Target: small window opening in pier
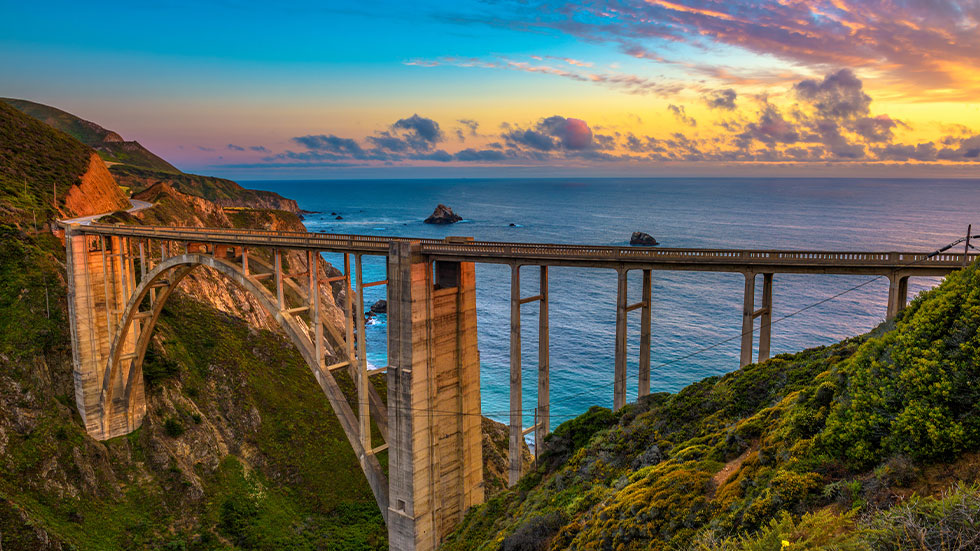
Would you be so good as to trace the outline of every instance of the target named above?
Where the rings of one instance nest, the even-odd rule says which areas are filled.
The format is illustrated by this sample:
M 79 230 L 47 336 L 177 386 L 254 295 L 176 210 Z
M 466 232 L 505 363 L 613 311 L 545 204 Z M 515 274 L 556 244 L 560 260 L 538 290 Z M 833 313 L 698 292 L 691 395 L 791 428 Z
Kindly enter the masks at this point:
M 458 287 L 460 283 L 460 263 L 456 262 L 435 261 L 434 266 L 434 283 L 435 289 L 444 289 Z

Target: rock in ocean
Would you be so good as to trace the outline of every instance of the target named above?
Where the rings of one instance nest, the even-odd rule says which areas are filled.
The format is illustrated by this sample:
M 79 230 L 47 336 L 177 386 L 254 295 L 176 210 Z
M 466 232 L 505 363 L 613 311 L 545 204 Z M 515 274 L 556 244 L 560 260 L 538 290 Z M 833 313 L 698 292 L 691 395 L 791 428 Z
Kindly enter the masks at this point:
M 439 204 L 431 215 L 423 221 L 424 223 L 431 224 L 450 224 L 461 221 L 462 217 L 453 212 L 451 208 L 443 204 Z
M 630 241 L 630 245 L 653 246 L 659 245 L 658 241 L 653 237 L 649 234 L 642 232 L 637 231 L 633 232 Z

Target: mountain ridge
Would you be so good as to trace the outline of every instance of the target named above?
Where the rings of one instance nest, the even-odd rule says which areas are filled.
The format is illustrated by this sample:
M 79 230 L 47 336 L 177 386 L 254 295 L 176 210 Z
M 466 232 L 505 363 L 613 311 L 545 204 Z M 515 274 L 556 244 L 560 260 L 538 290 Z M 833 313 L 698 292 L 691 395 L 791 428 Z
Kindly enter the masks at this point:
M 147 149 L 136 141 L 126 141 L 118 133 L 58 108 L 27 100 L 1 97 L 0 101 L 34 118 L 73 137 L 82 143 L 96 149 L 109 166 L 109 170 L 119 184 L 128 188 L 133 193 L 137 193 L 159 182 L 165 182 L 181 192 L 202 197 L 223 206 L 234 207 L 282 210 L 299 214 L 301 210 L 294 200 L 285 198 L 275 192 L 248 189 L 231 180 L 207 176 L 185 173 Z

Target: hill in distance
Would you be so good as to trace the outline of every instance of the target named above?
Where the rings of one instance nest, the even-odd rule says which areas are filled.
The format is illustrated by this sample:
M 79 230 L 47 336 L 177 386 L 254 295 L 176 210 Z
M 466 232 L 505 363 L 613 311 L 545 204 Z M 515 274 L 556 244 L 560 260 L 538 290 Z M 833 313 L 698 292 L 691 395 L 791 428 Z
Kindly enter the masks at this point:
M 100 155 L 108 163 L 116 163 L 140 167 L 168 173 L 181 173 L 178 169 L 163 159 L 148 150 L 136 141 L 126 141 L 116 132 L 106 129 L 99 125 L 53 107 L 25 100 L 8 98 L 0 98 L 0 100 L 9 104 L 24 113 L 68 134 L 84 144 L 98 151 Z
M 165 183 L 179 192 L 204 198 L 224 207 L 237 207 L 282 210 L 299 214 L 300 209 L 294 200 L 287 199 L 274 192 L 246 189 L 234 181 L 221 178 L 184 173 L 165 160 L 151 152 L 136 141 L 126 141 L 119 134 L 100 125 L 54 107 L 22 99 L 0 98 L 0 102 L 5 102 L 20 111 L 69 135 L 78 141 L 96 150 L 109 166 L 110 171 L 120 185 L 129 188 L 132 193 L 139 193 L 159 183 Z

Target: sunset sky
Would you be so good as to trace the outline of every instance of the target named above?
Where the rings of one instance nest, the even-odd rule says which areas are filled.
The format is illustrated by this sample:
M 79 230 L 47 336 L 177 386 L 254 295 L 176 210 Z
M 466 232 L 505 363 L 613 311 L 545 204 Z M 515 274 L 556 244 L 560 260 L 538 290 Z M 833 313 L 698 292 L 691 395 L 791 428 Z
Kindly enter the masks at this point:
M 673 1 L 664 0 L 568 3 L 541 1 L 319 3 L 183 2 L 138 3 L 0 2 L 0 94 L 54 105 L 133 138 L 186 171 L 248 179 L 285 178 L 559 175 L 743 175 L 977 176 L 980 171 L 980 4 L 977 0 L 920 2 L 834 0 L 813 2 Z

